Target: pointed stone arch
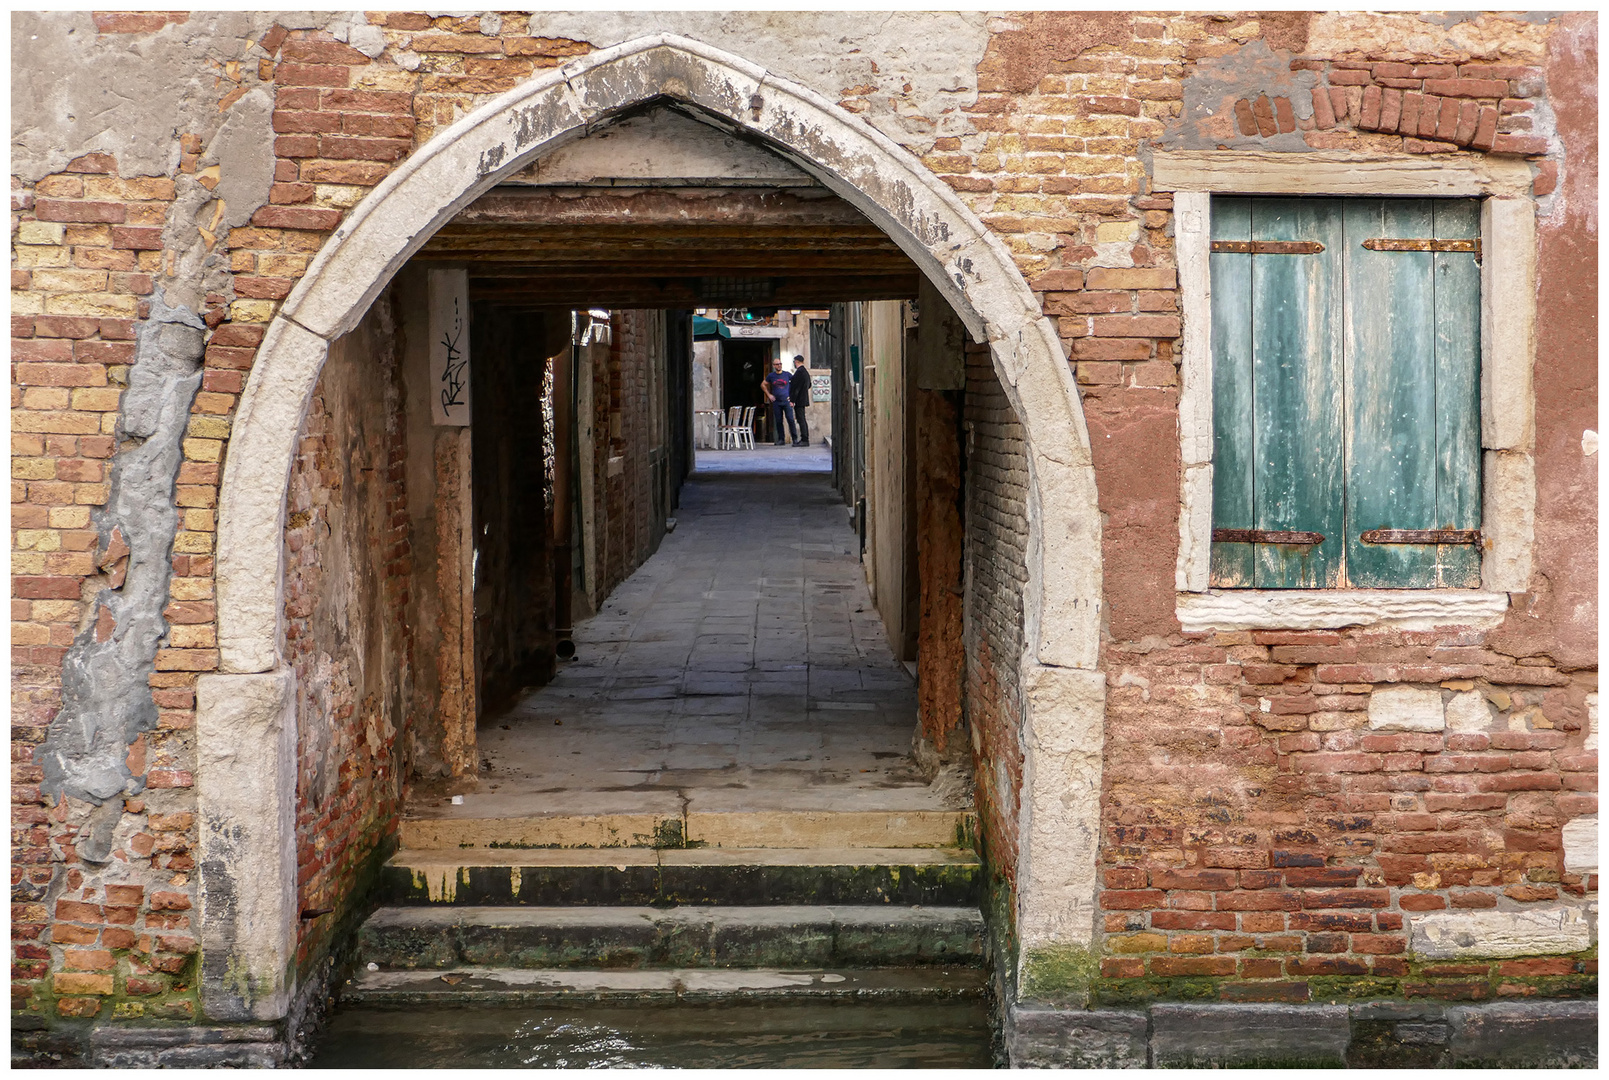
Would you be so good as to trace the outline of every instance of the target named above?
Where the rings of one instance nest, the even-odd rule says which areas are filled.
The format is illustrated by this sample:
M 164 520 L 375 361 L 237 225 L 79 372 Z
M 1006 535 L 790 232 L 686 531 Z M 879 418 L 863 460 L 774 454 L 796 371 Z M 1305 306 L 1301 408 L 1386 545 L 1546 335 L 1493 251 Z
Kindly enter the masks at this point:
M 228 761 L 270 760 L 284 751 L 294 692 L 281 655 L 284 569 L 280 563 L 287 489 L 298 431 L 331 342 L 353 329 L 399 269 L 444 223 L 507 175 L 649 102 L 670 99 L 714 125 L 741 132 L 807 171 L 883 229 L 941 290 L 977 342 L 988 342 L 997 373 L 1024 429 L 1029 471 L 1025 652 L 1021 658 L 1023 783 L 1019 838 L 1017 934 L 1023 957 L 1085 949 L 1093 937 L 1105 677 L 1097 670 L 1101 620 L 1101 530 L 1088 437 L 1077 390 L 1059 338 L 1002 242 L 917 158 L 874 128 L 807 88 L 706 44 L 670 35 L 652 35 L 589 55 L 499 96 L 433 137 L 355 207 L 327 241 L 266 331 L 234 422 L 219 500 L 216 569 L 220 674 L 204 677 L 198 690 L 198 780 L 204 864 L 211 836 L 235 819 L 226 843 L 213 835 L 214 869 L 201 883 L 204 971 L 234 972 L 227 992 L 204 978 L 206 1011 L 217 1019 L 283 1016 L 294 949 L 294 765 L 289 763 L 245 793 L 229 780 Z M 244 919 L 228 865 L 252 852 L 275 853 L 288 880 L 264 887 L 273 867 L 239 865 L 268 906 Z M 238 828 L 243 796 L 264 803 L 246 825 L 262 835 L 244 844 Z M 224 759 L 208 776 L 211 747 Z

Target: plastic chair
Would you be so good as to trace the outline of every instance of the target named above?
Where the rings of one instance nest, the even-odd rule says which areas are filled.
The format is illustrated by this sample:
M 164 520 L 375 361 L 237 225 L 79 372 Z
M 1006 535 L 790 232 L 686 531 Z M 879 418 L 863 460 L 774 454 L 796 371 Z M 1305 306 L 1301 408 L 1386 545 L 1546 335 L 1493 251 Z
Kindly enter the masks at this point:
M 724 425 L 718 425 L 718 441 L 721 449 L 738 449 L 741 445 L 741 436 L 739 427 L 742 410 L 741 406 L 730 406 L 726 412 L 726 421 Z
M 755 449 L 755 443 L 753 426 L 757 407 L 751 406 L 743 408 L 740 422 L 735 433 L 740 448 Z

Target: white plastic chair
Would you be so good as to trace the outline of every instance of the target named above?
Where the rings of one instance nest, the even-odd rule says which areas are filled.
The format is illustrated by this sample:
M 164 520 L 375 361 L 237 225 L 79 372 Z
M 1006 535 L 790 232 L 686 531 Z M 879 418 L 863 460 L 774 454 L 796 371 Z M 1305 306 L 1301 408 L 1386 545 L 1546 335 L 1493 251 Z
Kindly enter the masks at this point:
M 717 411 L 717 445 L 719 449 L 737 449 L 741 443 L 738 429 L 741 410 L 741 406 L 731 406 L 726 411 L 724 424 L 721 420 L 721 414 Z
M 737 426 L 735 433 L 739 448 L 754 449 L 755 445 L 753 425 L 757 407 L 750 406 L 743 408 L 740 421 Z

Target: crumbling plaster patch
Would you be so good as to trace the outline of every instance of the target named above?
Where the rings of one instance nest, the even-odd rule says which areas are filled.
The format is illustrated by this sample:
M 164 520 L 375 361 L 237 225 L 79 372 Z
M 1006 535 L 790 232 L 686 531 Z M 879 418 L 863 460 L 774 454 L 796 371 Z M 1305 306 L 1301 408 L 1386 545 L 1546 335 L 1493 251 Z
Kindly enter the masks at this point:
M 103 561 L 108 563 L 126 546 L 128 562 L 120 587 L 103 578 L 91 610 L 105 613 L 91 618 L 63 660 L 63 704 L 37 754 L 46 792 L 100 803 L 143 789 L 143 777 L 133 775 L 127 762 L 128 747 L 140 732 L 154 729 L 158 713 L 146 687 L 159 644 L 168 631 L 163 611 L 168 601 L 172 549 L 179 522 L 174 491 L 191 404 L 200 385 L 203 324 L 191 310 L 169 307 L 153 296 L 151 316 L 137 327 L 137 345 L 117 431 L 123 448 L 112 461 L 109 501 L 93 515 Z M 110 851 L 110 829 L 102 829 L 78 850 L 88 861 L 103 861 Z
M 198 12 L 149 34 L 98 34 L 88 12 L 32 12 L 13 15 L 13 114 L 25 121 L 13 131 L 12 175 L 26 185 L 63 169 L 70 160 L 87 153 L 106 153 L 115 159 L 120 175 L 174 177 L 178 186 L 163 232 L 164 263 L 157 282 L 169 305 L 199 310 L 208 293 L 234 299 L 224 240 L 228 228 L 244 225 L 268 199 L 274 171 L 271 85 L 262 82 L 255 60 L 269 59 L 257 42 L 274 22 L 290 29 L 328 29 L 341 34 L 363 15 L 295 12 Z M 181 135 L 200 139 L 202 171 L 216 166 L 213 188 L 180 169 Z
M 178 134 L 189 132 L 209 142 L 227 118 L 219 109 L 219 71 L 227 61 L 267 58 L 255 42 L 276 22 L 288 28 L 323 28 L 346 17 L 333 13 L 212 11 L 191 13 L 187 20 L 148 34 L 98 34 L 88 11 L 19 12 L 12 15 L 12 111 L 18 122 L 12 133 L 12 174 L 29 184 L 63 169 L 71 159 L 93 151 L 115 156 L 122 176 L 172 176 L 179 172 Z M 243 85 L 256 85 L 255 63 L 241 65 Z M 257 148 L 272 166 L 271 140 Z

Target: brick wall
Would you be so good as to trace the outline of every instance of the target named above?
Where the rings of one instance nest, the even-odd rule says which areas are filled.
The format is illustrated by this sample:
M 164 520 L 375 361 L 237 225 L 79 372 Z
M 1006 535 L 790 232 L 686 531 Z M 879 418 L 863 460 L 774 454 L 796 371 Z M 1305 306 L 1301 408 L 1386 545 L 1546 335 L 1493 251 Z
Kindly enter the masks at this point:
M 210 363 L 194 403 L 175 494 L 180 516 L 165 613 L 171 626 L 148 679 L 156 723 L 129 746 L 128 768 L 145 779 L 139 796 L 110 800 L 111 816 L 86 801 L 42 795 L 43 772 L 33 755 L 62 706 L 61 664 L 74 641 L 106 641 L 115 627 L 98 594 L 122 588 L 130 551 L 120 533 L 97 528 L 96 515 L 110 494 L 108 463 L 117 443 L 120 404 L 134 356 L 135 323 L 150 314 L 151 275 L 161 267 L 161 232 L 176 190 L 171 178 L 119 178 L 114 158 L 88 153 L 31 187 L 14 191 L 13 360 L 13 1007 L 61 1017 L 187 1019 L 195 1015 L 193 736 L 195 672 L 217 666 L 213 629 L 211 536 L 221 448 L 241 373 Z M 85 835 L 108 828 L 113 842 L 106 863 L 85 864 L 76 852 Z
M 1023 712 L 1017 674 L 1024 647 L 1022 595 L 1027 581 L 1027 464 L 1022 430 L 993 369 L 988 349 L 968 342 L 964 406 L 964 566 L 963 635 L 966 657 L 964 702 L 974 748 L 975 799 L 992 872 L 1014 888 L 1022 762 L 1020 735 Z
M 1103 1000 L 1168 995 L 1282 1002 L 1399 995 L 1461 1000 L 1591 992 L 1597 967 L 1591 955 L 1466 963 L 1415 962 L 1407 956 L 1406 918 L 1429 911 L 1519 909 L 1537 902 L 1579 902 L 1596 892 L 1596 878 L 1564 872 L 1560 830 L 1567 819 L 1596 811 L 1596 752 L 1586 752 L 1586 693 L 1596 688 L 1594 675 L 1517 661 L 1488 650 L 1481 632 L 1350 630 L 1194 634 L 1108 645 L 1108 721 L 1102 859 Z M 1371 693 L 1394 687 L 1413 687 L 1445 698 L 1443 730 L 1403 731 L 1370 709 Z
M 659 446 L 654 442 L 656 426 L 652 411 L 656 406 L 649 393 L 648 365 L 663 360 L 664 313 L 650 310 L 613 311 L 608 364 L 595 367 L 596 453 L 597 552 L 599 601 L 634 572 L 656 549 L 659 541 L 653 514 L 652 486 L 654 475 L 649 454 Z M 609 458 L 619 457 L 616 475 L 609 475 Z
M 413 702 L 414 637 L 408 616 L 411 553 L 405 508 L 404 471 L 406 448 L 400 347 L 393 293 L 386 292 L 352 333 L 334 342 L 305 417 L 288 489 L 285 537 L 285 660 L 296 673 L 298 757 L 296 798 L 299 908 L 303 913 L 298 960 L 304 971 L 361 912 L 376 860 L 387 854 L 396 830 L 403 776 L 399 735 Z

